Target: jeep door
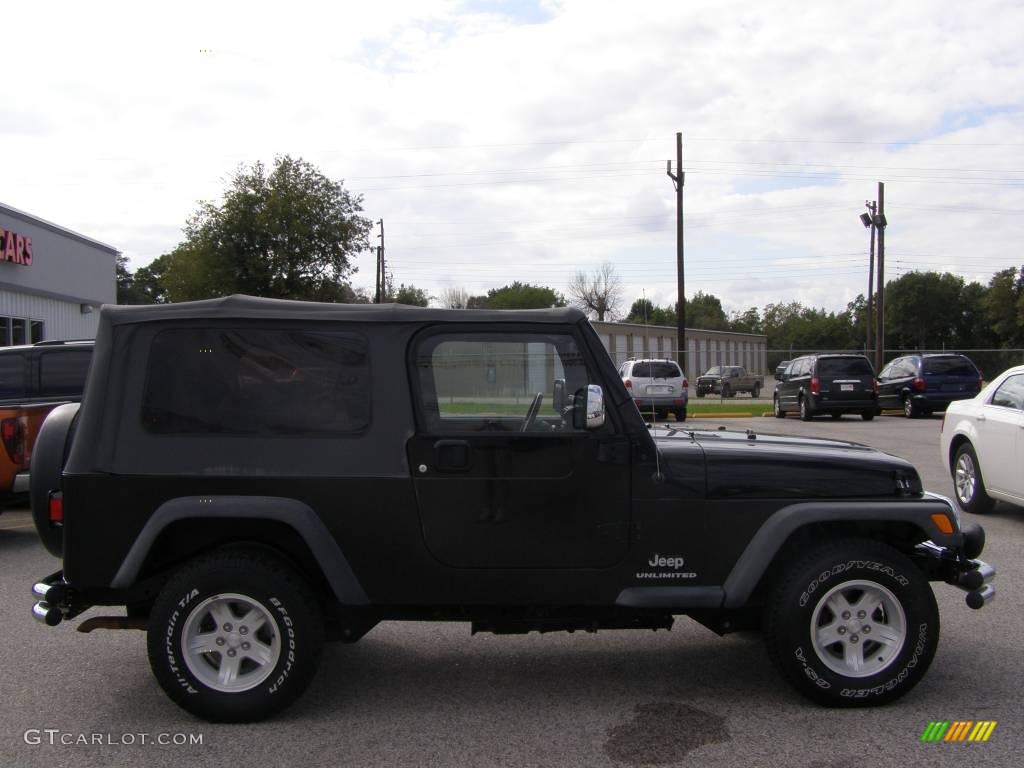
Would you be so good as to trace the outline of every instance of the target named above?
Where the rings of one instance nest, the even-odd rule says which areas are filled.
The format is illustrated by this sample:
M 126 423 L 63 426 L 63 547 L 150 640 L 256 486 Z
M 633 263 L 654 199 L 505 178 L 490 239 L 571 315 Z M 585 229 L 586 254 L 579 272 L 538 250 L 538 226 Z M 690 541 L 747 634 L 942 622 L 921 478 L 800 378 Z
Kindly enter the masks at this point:
M 627 552 L 630 502 L 630 453 L 628 440 L 610 422 L 589 431 L 574 404 L 586 399 L 587 384 L 594 381 L 579 340 L 567 332 L 524 331 L 522 326 L 496 331 L 492 325 L 478 331 L 428 330 L 413 340 L 410 365 L 417 416 L 417 433 L 407 445 L 425 544 L 436 560 L 449 566 L 467 568 L 605 568 L 620 562 Z

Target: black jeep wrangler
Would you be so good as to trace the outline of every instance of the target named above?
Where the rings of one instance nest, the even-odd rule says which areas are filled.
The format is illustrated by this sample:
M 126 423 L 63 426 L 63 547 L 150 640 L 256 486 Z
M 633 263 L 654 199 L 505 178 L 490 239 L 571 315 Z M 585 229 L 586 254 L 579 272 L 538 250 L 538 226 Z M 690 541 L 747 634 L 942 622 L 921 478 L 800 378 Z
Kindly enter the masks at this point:
M 993 597 L 993 568 L 976 559 L 984 546 L 982 529 L 963 526 L 947 499 L 923 493 L 919 475 L 907 462 L 853 443 L 690 429 L 651 433 L 584 315 L 572 309 L 511 312 L 335 305 L 233 297 L 168 306 L 104 307 L 84 403 L 56 409 L 44 425 L 33 459 L 32 503 L 39 534 L 64 567 L 35 585 L 34 617 L 52 626 L 96 606 L 125 606 L 125 615 L 91 617 L 78 627 L 148 629 L 148 653 L 155 676 L 172 700 L 200 718 L 246 722 L 272 715 L 298 696 L 313 676 L 324 639 L 355 642 L 382 620 L 465 621 L 488 632 L 670 628 L 676 615 L 687 615 L 719 633 L 760 627 L 779 672 L 800 692 L 823 705 L 848 706 L 886 703 L 907 692 L 924 674 L 938 645 L 939 619 L 930 581 L 943 581 L 967 591 L 967 604 L 978 609 Z

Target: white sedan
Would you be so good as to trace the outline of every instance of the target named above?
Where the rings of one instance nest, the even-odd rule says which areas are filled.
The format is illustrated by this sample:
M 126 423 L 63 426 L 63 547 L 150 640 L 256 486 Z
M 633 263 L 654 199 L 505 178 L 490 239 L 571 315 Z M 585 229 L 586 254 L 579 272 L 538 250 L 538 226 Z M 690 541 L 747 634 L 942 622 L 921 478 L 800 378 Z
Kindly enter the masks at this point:
M 996 499 L 1024 506 L 1024 366 L 1018 366 L 1001 373 L 974 398 L 951 403 L 945 412 L 940 441 L 940 458 L 944 466 L 948 467 L 953 480 L 955 495 L 962 509 L 974 513 L 989 512 Z

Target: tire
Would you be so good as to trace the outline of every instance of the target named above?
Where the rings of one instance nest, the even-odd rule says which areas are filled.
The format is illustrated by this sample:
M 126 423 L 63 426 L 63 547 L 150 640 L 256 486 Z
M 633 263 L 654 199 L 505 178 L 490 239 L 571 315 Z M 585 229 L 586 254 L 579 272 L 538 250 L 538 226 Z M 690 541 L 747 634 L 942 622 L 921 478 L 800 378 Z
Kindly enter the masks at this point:
M 721 398 L 728 398 L 733 396 L 730 387 L 727 385 L 723 385 L 721 389 Z
M 765 615 L 765 638 L 772 661 L 785 679 L 801 694 L 823 705 L 835 707 L 859 707 L 886 704 L 904 695 L 920 681 L 934 657 L 940 630 L 938 609 L 928 579 L 906 556 L 885 544 L 869 540 L 849 539 L 827 543 L 783 572 L 771 589 Z M 863 608 L 865 598 L 872 602 Z
M 686 407 L 681 409 L 677 409 L 675 412 L 676 421 L 681 423 L 687 421 L 687 411 Z
M 163 689 L 174 702 L 195 716 L 213 722 L 255 722 L 281 711 L 304 691 L 315 672 L 325 638 L 321 613 L 303 581 L 292 569 L 272 555 L 248 550 L 219 550 L 188 563 L 170 578 L 156 599 L 150 614 L 147 644 L 151 669 Z M 186 653 L 186 640 L 196 642 L 205 637 L 204 647 Z M 238 676 L 232 681 L 217 677 L 233 668 Z M 264 658 L 245 653 L 254 647 Z M 228 653 L 239 661 L 228 661 Z
M 754 400 L 760 397 L 761 386 L 760 383 L 755 382 L 752 389 L 751 396 Z
M 960 507 L 965 511 L 976 514 L 981 514 L 991 511 L 994 505 L 994 500 L 987 494 L 979 462 L 971 444 L 965 442 L 958 447 L 951 465 L 951 473 L 953 478 L 954 492 Z
M 803 421 L 812 421 L 812 415 L 808 406 L 806 397 L 801 395 L 799 398 L 799 409 L 800 419 Z
M 773 398 L 773 413 L 776 418 L 780 419 L 784 419 L 786 415 L 781 406 L 780 398 L 776 392 Z
M 33 521 L 44 547 L 54 556 L 60 558 L 63 554 L 63 528 L 51 526 L 49 518 L 49 501 L 50 493 L 61 488 L 62 472 L 68 457 L 78 421 L 79 403 L 70 403 L 56 407 L 48 414 L 39 431 L 32 451 L 29 495 Z
M 696 394 L 698 398 L 703 398 L 705 397 L 705 393 L 701 390 L 697 390 Z
M 871 411 L 865 411 L 860 414 L 863 421 L 872 421 L 875 417 L 875 412 Z
M 903 398 L 903 411 L 906 418 L 916 418 L 920 415 L 920 411 L 912 399 L 909 395 Z
M 831 419 L 834 420 L 839 420 L 842 418 L 843 414 L 840 412 L 835 412 L 830 414 Z

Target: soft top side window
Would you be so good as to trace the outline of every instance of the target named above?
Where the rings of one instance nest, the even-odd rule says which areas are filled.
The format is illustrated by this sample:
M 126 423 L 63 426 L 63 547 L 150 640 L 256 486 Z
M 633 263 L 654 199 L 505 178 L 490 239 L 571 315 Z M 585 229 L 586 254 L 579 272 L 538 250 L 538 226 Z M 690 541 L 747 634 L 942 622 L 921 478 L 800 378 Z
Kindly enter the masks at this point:
M 310 331 L 295 327 L 271 328 L 177 328 L 158 332 L 151 344 L 141 418 L 145 430 L 159 434 L 189 434 L 212 433 L 267 436 L 304 434 L 323 435 L 352 433 L 364 430 L 370 423 L 369 355 L 365 338 L 353 332 Z

